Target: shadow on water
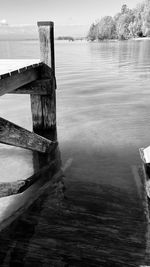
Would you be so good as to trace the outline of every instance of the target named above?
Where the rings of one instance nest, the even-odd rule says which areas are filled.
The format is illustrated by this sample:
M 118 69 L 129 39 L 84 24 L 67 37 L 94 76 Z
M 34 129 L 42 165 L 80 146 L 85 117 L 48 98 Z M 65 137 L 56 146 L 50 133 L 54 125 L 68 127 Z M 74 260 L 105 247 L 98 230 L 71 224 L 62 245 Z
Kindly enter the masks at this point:
M 34 234 L 36 226 L 38 223 L 39 215 L 41 212 L 46 198 L 50 196 L 52 206 L 53 205 L 58 206 L 63 194 L 63 174 L 61 170 L 61 160 L 59 148 L 58 147 L 51 151 L 50 155 L 34 152 L 32 165 L 33 165 L 35 175 L 29 179 L 28 177 L 28 183 L 31 185 L 25 184 L 24 188 L 20 188 L 23 193 L 12 196 L 11 195 L 12 201 L 9 201 L 8 210 L 5 209 L 2 215 L 5 219 L 0 226 L 1 227 L 0 240 L 1 247 L 0 252 L 0 266 L 24 266 L 23 261 L 24 257 L 26 254 L 27 250 L 22 250 L 22 248 L 27 248 L 31 238 Z M 3 204 L 4 197 L 0 200 Z M 30 221 L 30 217 L 31 213 L 33 216 Z M 7 216 L 10 212 L 10 217 Z
M 144 212 L 144 204 L 138 192 L 133 180 L 132 173 L 126 156 L 122 150 L 120 161 L 116 158 L 116 151 L 111 151 L 115 158 L 113 162 L 107 161 L 102 167 L 98 159 L 110 159 L 110 152 L 102 155 L 101 152 L 97 153 L 94 149 L 89 153 L 82 146 L 76 148 L 72 154 L 72 158 L 68 159 L 62 167 L 65 175 L 65 185 L 66 189 L 64 198 L 59 199 L 55 191 L 51 190 L 50 184 L 47 184 L 44 191 L 34 203 L 8 227 L 0 233 L 0 266 L 77 266 L 138 266 L 144 264 L 144 260 L 146 248 L 146 244 L 147 224 Z M 62 148 L 62 157 L 69 154 L 71 147 Z M 141 184 L 140 191 L 144 190 Z M 120 175 L 117 181 L 116 175 Z M 119 179 L 123 182 L 118 184 Z M 114 179 L 114 183 L 109 182 Z M 123 168 L 126 173 L 122 172 Z

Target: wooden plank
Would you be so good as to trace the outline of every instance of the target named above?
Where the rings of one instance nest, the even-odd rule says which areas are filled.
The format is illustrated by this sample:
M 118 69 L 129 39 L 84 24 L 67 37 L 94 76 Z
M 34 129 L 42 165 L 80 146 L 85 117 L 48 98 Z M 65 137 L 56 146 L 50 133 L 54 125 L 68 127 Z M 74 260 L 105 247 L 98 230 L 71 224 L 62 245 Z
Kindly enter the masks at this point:
M 24 94 L 41 95 L 49 95 L 47 94 L 51 95 L 53 90 L 55 87 L 55 80 L 53 79 L 39 79 L 41 80 L 37 80 L 30 83 L 17 89 L 8 93 L 13 94 Z
M 51 152 L 54 147 L 56 146 L 56 142 L 53 142 L 36 134 L 25 129 L 11 122 L 0 117 L 0 143 L 2 143 L 6 144 L 20 147 L 43 153 L 47 153 Z
M 39 67 L 35 67 L 37 68 L 28 69 L 20 73 L 17 71 L 11 73 L 11 76 L 5 77 L 7 78 L 0 79 L 0 96 L 1 96 L 18 88 L 22 86 L 38 79 L 39 77 Z
M 56 102 L 55 89 L 54 87 L 51 96 L 50 94 L 46 96 L 42 95 L 43 96 L 35 95 L 31 94 L 31 108 L 32 112 L 33 128 L 34 132 L 46 137 L 47 138 L 52 140 L 56 140 L 57 139 L 56 128 Z M 54 26 L 53 22 L 40 22 L 38 23 L 39 31 L 40 49 L 41 55 L 40 53 L 41 60 L 44 64 L 40 67 L 41 71 L 40 76 L 43 79 L 50 79 L 53 73 L 53 77 L 54 75 L 55 71 L 54 52 Z M 50 88 L 46 88 L 49 90 L 50 92 Z
M 20 70 L 24 68 L 27 69 L 32 68 L 36 66 L 36 67 L 40 65 L 41 63 L 42 62 L 38 59 L 0 59 L 0 76 L 1 76 L 5 74 L 11 74 L 11 72 L 18 70 Z
M 148 198 L 150 198 L 150 163 L 147 163 L 145 157 L 144 152 L 144 148 L 140 148 L 139 151 L 142 162 L 142 168 L 144 183 L 145 188 L 146 192 Z

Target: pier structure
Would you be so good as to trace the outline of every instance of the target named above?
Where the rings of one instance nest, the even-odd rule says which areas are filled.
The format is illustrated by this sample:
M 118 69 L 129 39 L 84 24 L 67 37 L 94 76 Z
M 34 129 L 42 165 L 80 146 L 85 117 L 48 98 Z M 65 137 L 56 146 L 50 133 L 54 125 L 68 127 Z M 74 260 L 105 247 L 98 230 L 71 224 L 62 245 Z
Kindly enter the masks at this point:
M 40 60 L 0 60 L 0 96 L 7 94 L 29 94 L 30 96 L 32 118 L 33 132 L 23 128 L 9 121 L 4 118 L 0 117 L 0 143 L 23 148 L 33 151 L 34 174 L 32 176 L 21 182 L 16 182 L 12 185 L 8 183 L 7 185 L 1 187 L 0 192 L 0 197 L 16 193 L 21 193 L 41 176 L 37 174 L 50 168 L 51 165 L 57 165 L 55 156 L 57 148 L 56 117 L 56 99 L 55 92 L 56 86 L 55 69 L 54 46 L 54 27 L 53 22 L 38 22 L 40 46 Z
M 98 143 L 102 142 L 100 131 L 95 135 L 98 125 L 93 123 L 93 118 L 87 117 L 92 123 L 83 126 L 83 134 L 75 124 L 77 136 L 75 145 L 71 139 L 70 144 L 74 161 L 69 170 L 65 171 L 66 167 L 62 168 L 68 176 L 64 177 L 60 167 L 60 158 L 57 143 L 56 118 L 56 97 L 55 93 L 56 85 L 54 51 L 54 30 L 52 22 L 38 22 L 39 31 L 41 59 L 28 61 L 0 61 L 0 65 L 2 69 L 0 79 L 0 95 L 8 93 L 17 94 L 30 94 L 33 128 L 33 133 L 3 118 L 0 118 L 0 143 L 33 150 L 33 161 L 35 173 L 24 181 L 16 181 L 13 188 L 10 183 L 6 189 L 1 190 L 0 207 L 0 266 L 22 266 L 27 267 L 31 266 L 42 267 L 56 266 L 60 267 L 64 266 L 75 267 L 105 266 L 128 267 L 149 265 L 148 261 L 144 255 L 149 252 L 149 228 L 148 224 L 146 200 L 144 192 L 144 186 L 141 181 L 137 165 L 129 169 L 128 159 L 124 156 L 120 157 L 119 151 L 114 144 L 114 153 L 110 154 L 109 148 L 106 154 L 102 153 L 108 148 L 107 137 L 103 139 L 102 146 L 97 148 Z M 89 141 L 85 132 L 91 131 L 91 124 L 95 131 Z M 66 192 L 62 193 L 63 179 L 65 180 Z M 102 129 L 108 137 L 108 125 Z M 109 99 L 102 96 L 101 104 Z M 67 158 L 66 166 L 70 164 Z M 116 118 L 112 116 L 112 121 Z M 55 189 L 55 194 L 51 194 Z

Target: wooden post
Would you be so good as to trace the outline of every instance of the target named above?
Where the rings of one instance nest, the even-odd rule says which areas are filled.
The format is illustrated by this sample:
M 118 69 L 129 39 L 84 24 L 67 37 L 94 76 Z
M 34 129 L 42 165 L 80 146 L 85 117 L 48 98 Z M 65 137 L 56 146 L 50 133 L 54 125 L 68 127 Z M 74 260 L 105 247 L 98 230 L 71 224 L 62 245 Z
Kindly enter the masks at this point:
M 56 141 L 57 137 L 56 130 L 56 101 L 55 86 L 55 82 L 53 84 L 53 89 L 49 88 L 47 88 L 48 93 L 49 94 L 40 96 L 41 95 L 32 95 L 31 93 L 31 104 L 33 123 L 33 128 L 34 132 L 47 138 L 53 141 Z M 53 76 L 55 81 L 55 69 L 54 46 L 54 23 L 52 22 L 38 22 L 39 33 L 40 47 L 40 58 L 43 63 L 44 63 L 41 67 L 41 79 L 49 79 Z
M 40 48 L 40 52 L 41 58 L 40 56 L 41 61 L 42 61 L 47 65 L 52 68 L 54 74 L 55 76 L 55 63 L 54 46 L 54 23 L 52 22 L 42 22 L 44 21 L 36 23 L 38 24 L 39 32 Z
M 55 68 L 54 45 L 54 22 L 38 22 L 39 37 L 40 45 L 40 58 L 43 63 L 40 68 L 41 68 L 40 75 L 40 79 L 52 79 L 52 77 L 54 81 L 52 87 L 48 85 L 47 91 L 47 95 L 41 95 L 31 94 L 31 106 L 33 126 L 33 131 L 38 134 L 52 141 L 57 141 L 56 124 L 56 96 L 55 91 L 56 87 L 55 78 Z M 43 167 L 56 157 L 56 153 L 53 153 L 53 155 L 47 154 L 48 155 L 43 155 L 35 153 L 34 157 L 35 159 L 34 161 L 35 169 Z

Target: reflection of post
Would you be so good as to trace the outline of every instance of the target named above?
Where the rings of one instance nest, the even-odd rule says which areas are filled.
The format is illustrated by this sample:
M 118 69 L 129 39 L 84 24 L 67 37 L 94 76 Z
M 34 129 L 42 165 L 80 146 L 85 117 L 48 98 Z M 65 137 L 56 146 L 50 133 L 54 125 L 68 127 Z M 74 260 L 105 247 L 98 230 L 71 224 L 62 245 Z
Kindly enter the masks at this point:
M 45 137 L 54 141 L 57 137 L 56 132 L 56 107 L 55 84 L 55 71 L 54 48 L 54 27 L 53 22 L 38 22 L 39 33 L 40 47 L 40 52 L 41 60 L 44 64 L 41 67 L 41 79 L 53 79 L 53 88 L 46 88 L 48 89 L 48 93 L 49 94 L 40 96 L 41 95 L 31 95 L 31 105 L 33 121 L 33 131 Z
M 47 95 L 41 95 L 31 94 L 31 105 L 33 125 L 33 131 L 36 133 L 53 141 L 56 141 L 57 137 L 56 128 L 56 96 L 55 91 L 56 87 L 55 76 L 55 70 L 54 47 L 54 26 L 53 22 L 38 22 L 39 35 L 40 45 L 40 58 L 43 63 L 40 70 L 40 79 L 48 79 L 53 80 L 53 86 L 47 88 Z M 36 169 L 43 167 L 43 165 L 49 164 L 52 159 L 57 155 L 54 152 L 52 156 L 51 154 L 47 155 L 36 154 L 34 155 L 39 157 L 37 161 L 35 156 L 34 164 Z

